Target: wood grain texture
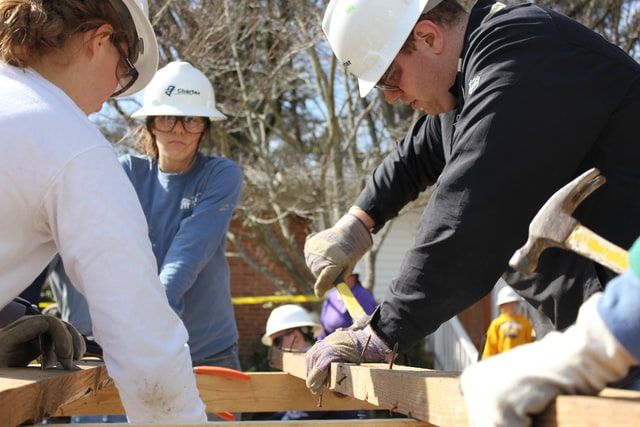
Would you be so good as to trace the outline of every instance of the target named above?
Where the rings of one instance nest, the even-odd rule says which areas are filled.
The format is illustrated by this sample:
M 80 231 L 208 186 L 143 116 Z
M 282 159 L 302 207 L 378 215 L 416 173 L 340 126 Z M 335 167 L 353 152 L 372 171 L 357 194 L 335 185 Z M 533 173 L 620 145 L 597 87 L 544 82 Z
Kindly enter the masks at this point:
M 337 396 L 333 393 L 328 393 L 323 397 L 322 408 L 317 408 L 318 398 L 310 393 L 306 388 L 304 382 L 288 374 L 280 372 L 267 372 L 263 373 L 248 373 L 251 381 L 243 381 L 208 375 L 197 375 L 197 385 L 208 412 L 275 412 L 291 410 L 311 411 L 356 410 L 372 410 L 377 408 L 369 403 L 346 396 Z M 123 414 L 123 409 L 116 389 L 113 385 L 104 389 L 92 396 L 61 406 L 55 415 L 59 416 L 72 415 L 106 415 Z
M 382 409 L 388 409 L 434 425 L 449 426 L 467 426 L 467 421 L 463 398 L 458 387 L 458 372 L 438 371 L 395 365 L 391 371 L 386 364 L 370 364 L 332 363 L 328 384 L 328 389 L 368 402 Z M 597 396 L 586 396 L 566 395 L 558 396 L 552 404 L 541 414 L 535 417 L 533 425 L 549 427 L 592 426 L 640 426 L 640 392 L 615 389 L 605 389 Z M 271 365 L 301 379 L 306 379 L 304 354 L 274 351 L 271 358 Z
M 76 371 L 66 371 L 59 369 L 40 370 L 36 365 L 24 368 L 6 368 L 0 369 L 0 411 L 3 426 L 13 426 L 38 421 L 54 413 L 58 407 L 88 396 L 105 387 L 112 382 L 103 364 L 99 363 L 83 362 Z

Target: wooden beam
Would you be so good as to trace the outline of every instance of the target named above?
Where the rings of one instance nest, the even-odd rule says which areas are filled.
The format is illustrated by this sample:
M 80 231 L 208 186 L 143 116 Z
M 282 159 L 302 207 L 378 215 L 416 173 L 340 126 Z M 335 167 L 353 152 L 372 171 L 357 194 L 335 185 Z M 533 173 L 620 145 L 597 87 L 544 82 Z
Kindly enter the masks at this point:
M 396 365 L 391 371 L 386 364 L 364 364 L 332 363 L 328 389 L 369 402 L 383 409 L 389 409 L 435 425 L 463 426 L 467 425 L 466 412 L 463 400 L 458 388 L 457 372 L 447 372 L 407 367 Z M 590 426 L 609 426 L 613 424 L 623 426 L 636 426 L 640 417 L 640 393 L 624 390 L 604 389 L 599 396 L 560 396 L 541 414 L 535 418 L 534 426 L 565 426 L 583 425 L 587 419 Z M 302 379 L 306 378 L 304 354 L 300 354 L 274 351 L 270 360 L 271 365 Z
M 328 427 L 337 426 L 342 427 L 346 425 L 358 427 L 429 427 L 429 424 L 410 419 L 395 419 L 350 420 L 318 420 L 296 421 L 248 421 L 226 422 L 208 422 L 206 426 L 237 427 L 279 427 L 283 426 L 292 427 Z M 175 427 L 175 424 L 125 424 L 129 427 Z M 104 427 L 106 424 L 80 424 L 83 427 Z M 79 424 L 56 424 L 56 427 L 77 427 Z M 180 427 L 202 427 L 202 424 L 182 425 L 181 423 Z M 124 424 L 114 424 L 124 426 Z
M 66 404 L 92 394 L 111 383 L 103 364 L 90 362 L 83 362 L 76 371 L 66 371 L 59 369 L 53 369 L 41 370 L 37 365 L 24 368 L 0 368 L 0 417 L 3 425 L 21 425 L 27 423 L 39 421 L 55 412 L 60 405 Z
M 311 411 L 372 410 L 378 409 L 369 403 L 346 396 L 338 396 L 333 393 L 325 393 L 321 408 L 317 408 L 318 398 L 309 393 L 302 381 L 288 374 L 280 372 L 266 372 L 264 373 L 249 373 L 250 381 L 234 380 L 217 376 L 203 375 L 197 375 L 197 384 L 200 394 L 209 412 L 277 412 L 291 410 Z M 55 416 L 83 415 L 112 415 L 125 413 L 116 389 L 113 385 L 89 397 L 61 406 Z

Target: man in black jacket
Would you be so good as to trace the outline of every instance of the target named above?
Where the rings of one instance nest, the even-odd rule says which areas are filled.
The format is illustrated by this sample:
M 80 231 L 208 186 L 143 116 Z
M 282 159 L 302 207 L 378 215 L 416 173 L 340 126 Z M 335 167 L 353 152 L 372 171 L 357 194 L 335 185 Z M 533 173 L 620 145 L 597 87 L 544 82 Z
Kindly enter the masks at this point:
M 486 295 L 503 272 L 505 280 L 534 306 L 547 315 L 559 330 L 574 323 L 580 305 L 614 276 L 610 270 L 569 252 L 553 249 L 544 251 L 535 274 L 524 278 L 507 269 L 511 254 L 526 241 L 528 224 L 549 196 L 580 173 L 597 166 L 608 182 L 580 205 L 574 216 L 583 224 L 622 247 L 629 247 L 640 230 L 640 65 L 602 37 L 565 16 L 529 3 L 510 7 L 494 1 L 479 0 L 468 14 L 455 0 L 351 0 L 331 0 L 322 25 L 336 57 L 359 79 L 360 95 L 365 96 L 374 86 L 384 91 L 385 98 L 390 104 L 399 100 L 426 113 L 373 172 L 364 189 L 348 213 L 332 227 L 309 238 L 305 246 L 306 263 L 318 278 L 315 288 L 319 296 L 329 289 L 340 273 L 346 274 L 371 245 L 371 236 L 430 185 L 437 186 L 423 214 L 415 242 L 404 258 L 400 271 L 366 330 L 337 332 L 318 344 L 307 353 L 308 385 L 314 392 L 320 392 L 330 361 L 349 360 L 360 353 L 369 334 L 374 334 L 366 352 L 370 360 L 378 359 L 396 344 L 402 352 L 447 320 Z

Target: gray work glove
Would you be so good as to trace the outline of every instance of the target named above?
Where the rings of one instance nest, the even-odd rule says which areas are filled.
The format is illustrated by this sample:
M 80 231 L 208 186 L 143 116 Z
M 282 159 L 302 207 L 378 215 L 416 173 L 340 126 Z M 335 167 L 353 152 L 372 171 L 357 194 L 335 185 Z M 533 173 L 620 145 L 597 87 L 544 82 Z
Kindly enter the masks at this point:
M 320 394 L 328 376 L 331 363 L 336 362 L 386 362 L 391 352 L 388 347 L 375 333 L 368 324 L 364 329 L 340 329 L 314 344 L 305 355 L 307 372 L 306 385 L 313 394 Z M 363 354 L 364 345 L 367 345 L 366 350 Z M 366 342 L 371 336 L 368 346 Z
M 52 316 L 42 315 L 27 315 L 21 317 L 0 330 L 0 367 L 24 367 L 41 355 L 43 356 L 43 367 L 51 367 L 60 362 L 64 369 L 75 369 L 73 362 L 79 360 L 84 354 L 86 347 L 83 339 L 79 332 L 71 325 Z
M 563 333 L 551 332 L 538 342 L 521 346 L 471 366 L 464 371 L 460 379 L 470 426 L 477 427 L 523 427 L 531 425 L 531 415 L 542 412 L 558 394 L 595 394 L 609 383 L 623 378 L 631 366 L 639 363 L 617 340 L 611 333 L 597 311 L 597 302 L 602 294 L 595 294 L 581 306 L 576 323 Z
M 362 221 L 352 214 L 346 214 L 332 227 L 323 231 L 307 236 L 304 249 L 306 264 L 317 278 L 314 287 L 315 294 L 320 297 L 333 287 L 339 276 L 345 277 L 349 276 L 358 260 L 372 247 L 373 241 L 369 231 Z

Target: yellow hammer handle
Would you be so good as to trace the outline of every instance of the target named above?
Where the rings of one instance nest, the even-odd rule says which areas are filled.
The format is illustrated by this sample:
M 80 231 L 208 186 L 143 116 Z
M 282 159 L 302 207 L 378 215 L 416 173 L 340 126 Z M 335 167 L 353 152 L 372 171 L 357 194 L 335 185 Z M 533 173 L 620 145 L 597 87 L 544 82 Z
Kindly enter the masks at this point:
M 621 274 L 629 268 L 629 260 L 628 251 L 621 248 L 599 236 L 584 226 L 578 224 L 573 230 L 565 242 L 570 249 L 594 261 L 605 266 L 615 272 Z
M 354 321 L 360 319 L 364 316 L 367 316 L 364 310 L 359 303 L 351 291 L 351 289 L 344 283 L 338 283 L 336 286 L 337 290 L 343 301 L 350 315 Z

